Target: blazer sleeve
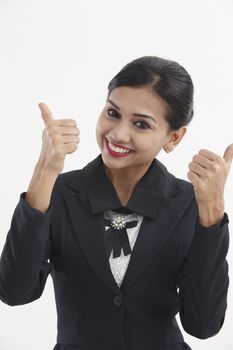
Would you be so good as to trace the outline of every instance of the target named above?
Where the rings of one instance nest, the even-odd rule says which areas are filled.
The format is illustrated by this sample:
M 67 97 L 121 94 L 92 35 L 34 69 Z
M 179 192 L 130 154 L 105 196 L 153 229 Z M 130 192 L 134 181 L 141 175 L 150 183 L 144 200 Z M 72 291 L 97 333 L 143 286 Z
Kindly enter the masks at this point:
M 11 221 L 11 225 L 4 244 L 0 259 L 0 299 L 5 303 L 11 306 L 25 304 L 31 302 L 39 298 L 43 292 L 48 275 L 51 270 L 51 263 L 49 262 L 50 252 L 50 224 L 52 209 L 51 204 L 45 214 L 31 206 L 25 201 L 26 192 L 22 192 L 18 203 L 14 211 Z
M 194 236 L 187 256 L 184 263 L 182 270 L 179 274 L 178 281 L 180 309 L 179 315 L 184 330 L 191 335 L 201 339 L 205 339 L 216 335 L 220 330 L 224 322 L 225 314 L 227 306 L 227 296 L 229 283 L 228 268 L 226 257 L 229 246 L 228 216 L 225 212 L 221 223 L 208 227 L 202 226 L 197 218 Z

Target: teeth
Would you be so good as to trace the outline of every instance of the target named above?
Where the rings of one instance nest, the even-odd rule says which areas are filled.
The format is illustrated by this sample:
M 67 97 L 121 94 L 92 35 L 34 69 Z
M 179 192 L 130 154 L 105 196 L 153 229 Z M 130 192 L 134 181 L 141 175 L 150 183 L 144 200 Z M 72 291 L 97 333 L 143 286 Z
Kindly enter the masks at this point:
M 130 151 L 125 149 L 124 149 L 117 147 L 116 147 L 112 144 L 109 142 L 109 147 L 114 151 L 120 153 L 127 153 Z

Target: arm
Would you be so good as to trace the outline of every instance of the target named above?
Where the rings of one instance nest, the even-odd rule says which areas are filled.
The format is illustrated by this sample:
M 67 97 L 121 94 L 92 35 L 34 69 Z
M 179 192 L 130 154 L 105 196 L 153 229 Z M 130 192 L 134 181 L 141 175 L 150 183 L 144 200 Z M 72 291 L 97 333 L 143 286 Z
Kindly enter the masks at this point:
M 39 298 L 43 292 L 48 275 L 51 270 L 51 265 L 48 259 L 50 256 L 50 224 L 52 212 L 52 204 L 50 204 L 51 193 L 55 182 L 56 176 L 47 172 L 43 172 L 37 167 L 36 167 L 27 192 L 21 193 L 19 201 L 14 211 L 9 232 L 8 232 L 1 256 L 0 261 L 0 299 L 5 303 L 13 306 L 27 303 Z
M 47 277 L 51 270 L 51 263 L 47 260 L 50 256 L 51 239 L 50 230 L 50 224 L 53 210 L 52 199 L 52 193 L 57 178 L 63 169 L 64 165 L 65 156 L 75 151 L 79 142 L 79 130 L 76 126 L 76 121 L 72 119 L 61 119 L 57 120 L 53 119 L 51 111 L 43 102 L 39 104 L 45 125 L 42 137 L 43 141 L 40 156 L 28 188 L 27 192 L 21 193 L 20 198 L 12 217 L 11 224 L 1 256 L 0 261 L 0 299 L 4 302 L 10 305 L 18 305 L 30 302 L 40 297 L 43 291 Z
M 197 218 L 194 236 L 189 253 L 186 259 L 182 270 L 179 275 L 177 283 L 179 289 L 180 311 L 180 317 L 182 325 L 185 331 L 193 336 L 202 339 L 208 338 L 218 333 L 224 323 L 225 313 L 227 306 L 227 295 L 229 283 L 228 268 L 228 264 L 226 260 L 226 256 L 229 245 L 228 215 L 225 213 L 221 223 L 208 227 L 203 226 Z

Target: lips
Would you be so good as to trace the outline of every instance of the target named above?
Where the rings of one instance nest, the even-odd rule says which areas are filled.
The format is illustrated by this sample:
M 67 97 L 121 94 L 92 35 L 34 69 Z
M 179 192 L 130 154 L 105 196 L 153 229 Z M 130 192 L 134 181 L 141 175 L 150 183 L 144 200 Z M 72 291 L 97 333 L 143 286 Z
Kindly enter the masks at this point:
M 107 139 L 108 138 L 105 138 L 107 143 L 109 143 L 109 142 L 115 146 L 116 147 L 124 149 L 131 151 L 134 151 L 132 149 L 125 147 L 121 145 L 119 145 L 112 141 Z
M 129 156 L 132 152 L 135 152 L 132 150 L 127 151 L 129 152 L 117 152 L 113 150 L 109 147 L 109 142 L 107 138 L 105 138 L 105 146 L 108 154 L 113 157 L 125 157 Z

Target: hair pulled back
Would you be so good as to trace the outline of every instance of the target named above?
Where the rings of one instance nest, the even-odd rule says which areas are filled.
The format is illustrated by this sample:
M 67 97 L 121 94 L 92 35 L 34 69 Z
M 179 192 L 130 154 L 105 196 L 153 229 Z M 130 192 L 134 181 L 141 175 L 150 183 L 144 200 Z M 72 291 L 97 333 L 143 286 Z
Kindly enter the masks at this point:
M 108 83 L 108 97 L 115 88 L 123 86 L 134 87 L 138 87 L 149 86 L 155 94 L 165 102 L 167 112 L 165 116 L 166 120 L 169 124 L 171 130 L 176 130 L 183 126 L 188 125 L 192 119 L 193 115 L 193 95 L 194 89 L 192 79 L 186 70 L 180 65 L 174 61 L 169 60 L 155 56 L 143 56 L 132 61 L 125 65 L 112 80 Z

